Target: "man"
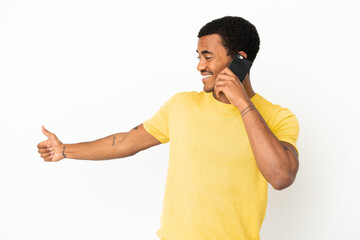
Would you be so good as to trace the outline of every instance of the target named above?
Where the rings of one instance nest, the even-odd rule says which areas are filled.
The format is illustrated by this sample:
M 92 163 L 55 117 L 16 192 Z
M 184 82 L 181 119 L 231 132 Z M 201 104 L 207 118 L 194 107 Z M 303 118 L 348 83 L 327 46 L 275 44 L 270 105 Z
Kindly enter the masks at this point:
M 160 239 L 172 240 L 259 239 L 259 232 L 266 212 L 267 192 L 268 182 L 278 191 L 292 185 L 298 170 L 298 152 L 295 146 L 299 130 L 298 122 L 294 114 L 287 109 L 270 103 L 252 89 L 248 73 L 242 83 L 227 67 L 237 52 L 253 62 L 259 49 L 260 40 L 255 27 L 245 19 L 238 17 L 225 17 L 208 23 L 200 30 L 197 51 L 199 58 L 197 69 L 203 75 L 204 91 L 178 93 L 168 100 L 152 118 L 128 132 L 115 134 L 92 142 L 73 144 L 64 144 L 43 127 L 43 132 L 49 139 L 38 144 L 39 152 L 45 161 L 58 161 L 64 158 L 99 160 L 126 157 L 158 144 L 170 142 L 170 153 L 166 186 L 160 228 L 157 233 Z

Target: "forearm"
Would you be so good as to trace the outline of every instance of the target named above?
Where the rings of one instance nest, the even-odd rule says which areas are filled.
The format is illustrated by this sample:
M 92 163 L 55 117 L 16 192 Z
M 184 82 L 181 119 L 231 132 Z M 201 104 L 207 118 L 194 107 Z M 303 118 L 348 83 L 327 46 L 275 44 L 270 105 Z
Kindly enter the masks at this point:
M 119 144 L 123 139 L 127 133 L 118 133 L 94 141 L 72 144 L 64 144 L 62 148 L 63 156 L 67 158 L 75 159 L 98 160 L 105 160 L 117 158 L 124 157 L 119 150 Z
M 282 189 L 290 185 L 294 181 L 298 167 L 297 159 L 290 149 L 277 139 L 277 137 L 273 134 L 260 114 L 252 104 L 251 102 L 248 102 L 242 106 L 253 106 L 249 108 L 242 113 L 244 123 L 255 158 L 259 169 L 268 182 L 276 189 Z M 240 109 L 246 108 L 244 107 Z

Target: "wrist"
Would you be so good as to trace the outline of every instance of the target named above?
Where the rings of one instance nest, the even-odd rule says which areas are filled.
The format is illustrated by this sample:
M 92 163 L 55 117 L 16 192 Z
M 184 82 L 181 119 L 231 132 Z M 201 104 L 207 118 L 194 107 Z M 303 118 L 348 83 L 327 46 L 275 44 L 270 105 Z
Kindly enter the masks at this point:
M 241 111 L 241 115 L 243 119 L 244 117 L 247 113 L 251 111 L 256 110 L 256 109 L 253 105 L 249 105 L 249 106 L 245 108 Z
M 251 100 L 247 97 L 246 98 L 240 99 L 239 98 L 235 105 L 239 110 L 241 112 L 247 108 L 251 106 L 254 107 L 254 106 Z
M 62 144 L 61 149 L 61 151 L 63 159 L 67 158 L 66 151 L 66 145 L 64 144 Z

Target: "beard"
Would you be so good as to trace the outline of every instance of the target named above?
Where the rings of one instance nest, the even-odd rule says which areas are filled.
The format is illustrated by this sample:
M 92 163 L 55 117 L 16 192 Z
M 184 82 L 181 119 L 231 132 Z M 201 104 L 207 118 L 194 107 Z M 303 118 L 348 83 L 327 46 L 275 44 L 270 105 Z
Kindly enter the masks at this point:
M 206 87 L 204 86 L 203 90 L 205 91 L 203 92 L 209 93 L 214 91 L 214 87 Z
M 204 86 L 203 87 L 204 92 L 209 93 L 214 91 L 214 84 L 213 79 L 217 77 L 215 76 L 214 76 L 213 72 L 209 71 L 201 71 L 201 73 L 207 73 L 211 75 L 209 79 L 207 81 L 203 82 Z

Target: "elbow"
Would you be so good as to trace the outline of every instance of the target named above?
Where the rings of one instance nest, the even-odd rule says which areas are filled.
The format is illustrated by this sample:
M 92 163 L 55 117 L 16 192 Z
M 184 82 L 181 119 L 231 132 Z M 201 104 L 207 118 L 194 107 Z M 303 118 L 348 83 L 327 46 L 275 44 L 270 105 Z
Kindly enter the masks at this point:
M 139 152 L 139 151 L 134 150 L 130 149 L 128 149 L 130 148 L 125 146 L 121 146 L 119 147 L 115 150 L 116 159 L 117 158 L 124 158 L 132 156 Z
M 279 191 L 289 187 L 290 186 L 291 186 L 295 179 L 295 175 L 288 175 L 277 179 L 271 183 L 270 183 L 273 187 L 275 190 L 279 190 Z
M 280 171 L 277 171 L 277 173 L 273 175 L 276 176 L 276 177 L 272 179 L 272 183 L 271 181 L 270 183 L 276 191 L 277 190 L 282 190 L 292 185 L 295 180 L 298 170 L 299 167 L 298 160 L 297 158 L 292 161 L 288 161 L 293 164 L 291 164 L 286 168 Z
M 281 183 L 283 184 L 275 184 L 277 185 L 273 184 L 272 185 L 274 189 L 279 191 L 284 189 L 290 186 L 292 184 L 290 183 L 291 184 L 285 183 Z

